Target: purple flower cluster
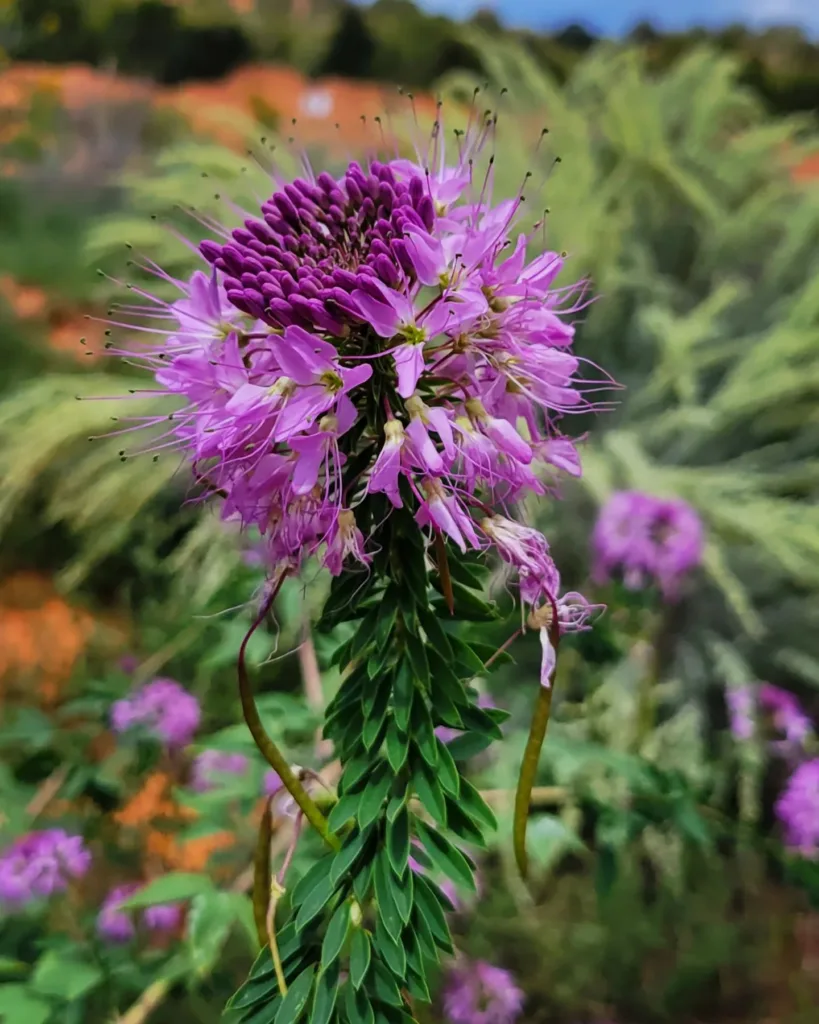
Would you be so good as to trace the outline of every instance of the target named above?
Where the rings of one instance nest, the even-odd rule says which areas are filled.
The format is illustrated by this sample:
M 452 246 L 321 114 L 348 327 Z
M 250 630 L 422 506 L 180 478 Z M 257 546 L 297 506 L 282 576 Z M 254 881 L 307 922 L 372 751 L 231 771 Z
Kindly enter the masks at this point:
M 190 743 L 199 725 L 201 713 L 198 701 L 173 679 L 157 678 L 133 692 L 129 697 L 115 702 L 111 709 L 111 725 L 115 732 L 121 734 L 137 727 L 145 729 L 170 748 L 181 748 Z
M 65 890 L 70 881 L 82 878 L 91 866 L 91 856 L 81 836 L 71 835 L 59 828 L 29 833 L 19 838 L 0 854 L 0 904 L 15 908 Z
M 693 508 L 682 500 L 663 499 L 638 491 L 623 491 L 614 493 L 600 511 L 593 535 L 593 546 L 596 558 L 594 575 L 599 582 L 607 580 L 615 570 L 621 571 L 626 586 L 637 590 L 653 580 L 668 599 L 675 596 L 684 577 L 701 562 L 703 551 L 703 530 L 699 516 Z
M 815 858 L 819 853 L 819 758 L 805 761 L 795 769 L 776 804 L 776 814 L 784 826 L 786 847 L 804 857 Z
M 748 686 L 735 687 L 726 691 L 726 703 L 728 708 L 730 727 L 733 734 L 738 740 L 749 740 L 755 735 L 757 721 L 765 721 L 772 729 L 776 736 L 772 747 L 781 753 L 793 753 L 803 748 L 805 741 L 813 732 L 812 723 L 795 695 L 771 684 L 765 683 L 758 687 Z
M 109 943 L 116 944 L 129 942 L 136 936 L 134 912 L 122 908 L 124 903 L 139 891 L 141 885 L 132 883 L 116 887 L 109 892 L 97 916 L 96 926 L 98 934 Z M 143 909 L 141 916 L 142 925 L 150 932 L 157 933 L 166 933 L 175 931 L 181 922 L 183 913 L 181 903 L 157 904 Z
M 246 773 L 249 763 L 248 758 L 240 753 L 232 753 L 212 749 L 204 751 L 195 758 L 192 768 L 191 787 L 194 791 L 202 793 L 218 788 L 220 783 L 224 783 L 229 776 L 241 776 Z
M 396 509 L 410 501 L 418 527 L 442 532 L 461 549 L 494 547 L 518 571 L 525 602 L 559 607 L 562 629 L 581 628 L 590 612 L 580 595 L 559 596 L 560 578 L 541 535 L 491 511 L 531 494 L 543 495 L 556 470 L 580 475 L 576 446 L 557 429 L 563 414 L 591 410 L 590 396 L 601 384 L 586 377 L 572 348 L 574 329 L 566 318 L 583 307 L 584 285 L 554 288 L 564 257 L 551 251 L 527 260 L 531 235 L 513 229 L 525 197 L 492 204 L 492 164 L 484 182 L 473 180 L 473 161 L 492 134 L 492 124 L 477 122 L 459 141 L 456 165 L 447 167 L 439 124 L 428 152 L 415 161 L 352 163 L 339 179 L 325 173 L 284 184 L 233 232 L 210 224 L 221 239 L 200 244 L 211 274 L 196 272 L 188 283 L 172 280 L 153 264 L 148 269 L 180 290 L 182 298 L 170 304 L 136 288 L 146 303 L 121 307 L 126 318 L 145 315 L 166 328 L 142 327 L 161 338 L 153 347 L 118 352 L 149 366 L 162 390 L 183 403 L 159 444 L 184 449 L 205 492 L 223 496 L 223 516 L 259 529 L 274 578 L 315 555 L 333 575 L 350 563 L 365 567 L 371 562 L 370 541 L 360 531 L 354 510 L 368 495 L 383 494 Z
M 507 971 L 483 961 L 461 961 L 449 970 L 443 992 L 443 1005 L 445 1014 L 450 1024 L 513 1024 L 521 1014 L 525 996 L 517 986 L 512 975 Z

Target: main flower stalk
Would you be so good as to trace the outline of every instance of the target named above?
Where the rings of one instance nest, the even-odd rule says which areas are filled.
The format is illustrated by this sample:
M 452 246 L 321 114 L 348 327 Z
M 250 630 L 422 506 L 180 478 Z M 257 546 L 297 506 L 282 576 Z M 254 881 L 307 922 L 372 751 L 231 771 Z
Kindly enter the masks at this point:
M 552 251 L 528 258 L 535 234 L 514 230 L 525 196 L 492 203 L 493 159 L 482 176 L 475 169 L 494 136 L 494 118 L 473 118 L 448 164 L 440 124 L 416 160 L 353 162 L 339 179 L 323 173 L 284 183 L 232 232 L 213 224 L 215 237 L 199 246 L 208 270 L 179 283 L 150 263 L 144 268 L 183 293 L 174 302 L 134 288 L 142 303 L 121 308 L 123 325 L 146 315 L 161 339 L 153 348 L 113 349 L 146 364 L 163 390 L 177 397 L 177 412 L 144 424 L 163 431 L 153 447 L 182 449 L 205 496 L 219 496 L 223 517 L 260 532 L 271 581 L 262 605 L 268 608 L 282 579 L 315 559 L 335 577 L 320 625 L 330 631 L 345 620 L 355 622 L 354 636 L 336 650 L 344 681 L 328 710 L 324 730 L 343 766 L 335 803 L 326 819 L 263 731 L 240 656 L 242 708 L 259 748 L 280 775 L 299 811 L 326 839 L 326 853 L 287 894 L 288 912 L 280 927 L 262 904 L 270 869 L 260 852 L 257 921 L 260 929 L 276 927 L 233 1006 L 248 1021 L 267 1003 L 266 1019 L 327 1024 L 339 1010 L 348 1021 L 406 1022 L 412 1000 L 427 1000 L 429 966 L 453 950 L 445 917 L 453 906 L 433 878 L 474 889 L 474 862 L 464 848 L 484 846 L 494 817 L 463 772 L 463 760 L 499 738 L 503 712 L 480 707 L 471 681 L 485 663 L 463 630 L 494 615 L 483 597 L 485 556 L 492 551 L 507 565 L 542 644 L 541 696 L 523 782 L 531 786 L 546 723 L 559 634 L 586 627 L 591 608 L 580 594 L 561 592 L 560 577 L 543 534 L 515 518 L 522 498 L 547 495 L 561 473 L 580 473 L 575 445 L 559 428 L 565 415 L 593 408 L 587 395 L 600 389 L 573 351 L 572 313 L 582 308 L 584 287 L 554 287 L 565 259 Z M 436 731 L 443 728 L 461 733 L 449 744 Z

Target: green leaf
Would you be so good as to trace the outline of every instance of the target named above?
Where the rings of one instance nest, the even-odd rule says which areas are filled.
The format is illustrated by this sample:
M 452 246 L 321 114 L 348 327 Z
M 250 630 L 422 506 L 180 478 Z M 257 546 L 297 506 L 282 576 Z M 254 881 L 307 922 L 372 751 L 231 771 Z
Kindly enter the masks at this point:
M 186 938 L 195 970 L 200 974 L 204 975 L 213 967 L 232 928 L 237 921 L 237 905 L 234 893 L 220 892 L 214 890 L 194 897 L 187 919 Z
M 306 1006 L 312 987 L 315 969 L 314 965 L 309 965 L 289 986 L 288 991 L 282 1002 L 275 1019 L 275 1024 L 295 1024 L 300 1018 Z
M 392 869 L 399 878 L 403 877 L 407 870 L 410 851 L 410 824 L 409 813 L 406 805 L 402 802 L 398 811 L 394 818 L 388 822 L 386 847 Z
M 407 659 L 401 659 L 395 678 L 393 688 L 393 707 L 394 721 L 400 732 L 404 733 L 408 731 L 409 722 L 415 695 L 415 688 L 412 667 Z
M 366 719 L 362 733 L 362 737 L 365 748 L 369 750 L 374 746 L 384 722 L 392 693 L 392 683 L 391 674 L 387 674 L 381 681 L 375 690 L 375 698 L 370 709 L 365 709 Z
M 438 746 L 431 717 L 422 699 L 417 699 L 413 705 L 411 720 L 411 732 L 413 742 L 422 758 L 431 768 L 436 769 L 438 762 Z
M 485 588 L 485 584 L 488 573 L 482 565 L 471 566 L 462 558 L 450 560 L 450 571 L 452 578 L 467 587 L 478 591 L 483 592 Z
M 390 972 L 384 964 L 375 959 L 373 966 L 373 970 L 371 978 L 372 994 L 378 1001 L 392 1007 L 402 1007 L 404 1003 L 399 988 Z M 400 978 L 404 976 L 405 966 L 400 972 L 396 972 Z M 401 947 L 404 965 L 406 962 L 406 957 Z
M 364 780 L 368 779 L 372 768 L 372 762 L 369 756 L 362 753 L 348 760 L 344 768 L 340 781 L 340 789 L 346 794 L 355 789 Z M 352 722 L 352 728 L 360 733 L 360 727 Z
M 299 907 L 295 921 L 296 930 L 302 931 L 319 915 L 329 902 L 335 889 L 335 884 L 326 876 L 309 893 Z
M 497 621 L 500 616 L 497 607 L 494 602 L 489 603 L 485 601 L 474 592 L 453 579 L 451 585 L 455 603 L 455 618 L 471 622 L 486 622 Z M 431 605 L 442 619 L 448 612 L 444 598 L 436 597 L 432 600 Z
M 23 984 L 5 984 L 0 987 L 0 1018 L 6 1024 L 46 1024 L 55 1009 L 54 1004 L 31 993 Z
M 374 865 L 372 859 L 361 866 L 356 875 L 353 884 L 353 891 L 356 898 L 362 904 L 366 902 L 372 883 L 373 877 Z
M 54 951 L 48 951 L 37 963 L 28 985 L 40 995 L 55 997 L 69 1002 L 78 999 L 99 985 L 104 977 L 102 970 L 96 965 L 89 964 L 70 956 L 63 956 Z
M 385 738 L 385 750 L 388 762 L 396 775 L 406 763 L 409 747 L 409 737 L 406 731 L 400 731 L 395 722 L 391 722 L 387 730 Z
M 316 886 L 328 877 L 336 855 L 331 852 L 326 854 L 317 861 L 294 886 L 291 892 L 291 897 L 293 905 L 301 905 Z
M 360 856 L 369 837 L 369 832 L 362 830 L 357 833 L 346 838 L 341 848 L 335 855 L 329 877 L 329 881 L 334 889 L 342 877 L 352 869 Z
M 348 1024 L 374 1024 L 375 1019 L 372 1005 L 364 988 L 355 989 L 350 983 L 344 986 L 345 1000 L 345 1008 Z
M 388 934 L 399 941 L 403 925 L 403 920 L 395 900 L 395 887 L 393 883 L 393 877 L 386 855 L 379 854 L 375 861 L 374 874 L 375 891 L 379 915 Z
M 430 685 L 430 671 L 425 647 L 420 639 L 410 634 L 406 638 L 406 649 L 415 684 L 426 690 Z
M 401 566 L 402 575 L 412 597 L 418 606 L 423 607 L 427 606 L 428 584 L 428 579 L 423 550 L 407 550 L 403 553 L 407 556 L 402 559 Z
M 456 663 L 462 667 L 468 679 L 476 675 L 481 675 L 484 671 L 484 662 L 475 654 L 470 645 L 465 642 L 459 637 L 449 633 L 449 642 L 455 657 Z
M 465 779 L 461 777 L 459 800 L 460 808 L 476 821 L 490 831 L 497 831 L 497 820 L 494 814 L 483 799 L 477 789 Z
M 395 625 L 398 609 L 398 593 L 395 584 L 390 584 L 384 594 L 379 607 L 375 638 L 378 650 L 382 650 L 390 639 Z
M 6 956 L 0 956 L 0 977 L 5 976 L 19 974 L 27 974 L 30 965 Z
M 396 940 L 387 931 L 380 916 L 377 916 L 373 942 L 378 954 L 396 976 L 402 977 L 406 969 L 406 956 L 403 942 L 400 938 Z
M 408 968 L 406 979 L 406 986 L 407 990 L 412 997 L 421 1000 L 426 1003 L 431 1002 L 431 997 L 426 980 L 421 973 Z
M 475 867 L 474 863 L 452 844 L 439 832 L 434 831 L 427 827 L 425 823 L 418 821 L 416 827 L 419 838 L 433 863 L 440 871 L 457 884 L 462 885 L 473 893 L 477 892 L 474 876 Z
M 134 909 L 169 903 L 188 901 L 196 896 L 210 894 L 215 891 L 213 881 L 206 874 L 172 872 L 155 879 L 147 884 L 122 904 L 123 909 Z
M 328 817 L 328 824 L 332 832 L 338 832 L 352 819 L 356 816 L 360 799 L 362 794 L 359 793 L 355 794 L 348 794 L 341 797 L 333 807 Z
M 354 934 L 352 942 L 349 962 L 350 978 L 354 988 L 359 988 L 362 984 L 369 968 L 371 959 L 371 949 L 370 940 L 364 928 L 358 928 Z
M 444 658 L 452 658 L 453 652 L 446 634 L 436 616 L 427 608 L 423 606 L 418 606 L 417 613 L 430 645 Z
M 460 839 L 485 849 L 487 845 L 481 830 L 474 822 L 462 809 L 459 802 L 447 796 L 446 801 L 446 816 L 449 830 Z
M 473 731 L 456 737 L 449 741 L 446 745 L 451 757 L 456 761 L 466 761 L 478 755 L 487 749 L 494 741 L 494 737 Z
M 412 777 L 412 786 L 423 806 L 433 818 L 443 826 L 447 825 L 445 793 L 437 782 L 437 777 L 424 762 L 419 760 Z
M 314 998 L 310 1015 L 310 1024 L 329 1024 L 335 1007 L 338 989 L 338 970 L 336 964 L 328 970 L 323 968 L 316 982 Z
M 437 945 L 446 952 L 452 952 L 451 937 L 443 908 L 433 888 L 434 884 L 422 875 L 418 875 L 415 880 L 415 907 L 418 913 L 423 916 Z
M 358 811 L 358 821 L 362 830 L 378 818 L 380 811 L 393 783 L 393 777 L 386 762 L 380 760 L 375 767 L 361 799 Z
M 438 752 L 438 763 L 437 772 L 442 787 L 450 796 L 457 798 L 460 793 L 460 774 L 453 758 L 445 743 L 436 737 Z
M 327 928 L 322 945 L 321 958 L 321 967 L 324 971 L 340 956 L 351 927 L 350 908 L 349 904 L 345 901 L 337 909 L 333 915 Z
M 415 873 L 410 870 L 402 880 L 398 880 L 389 871 L 393 898 L 400 917 L 404 926 L 409 920 L 411 915 L 413 903 Z

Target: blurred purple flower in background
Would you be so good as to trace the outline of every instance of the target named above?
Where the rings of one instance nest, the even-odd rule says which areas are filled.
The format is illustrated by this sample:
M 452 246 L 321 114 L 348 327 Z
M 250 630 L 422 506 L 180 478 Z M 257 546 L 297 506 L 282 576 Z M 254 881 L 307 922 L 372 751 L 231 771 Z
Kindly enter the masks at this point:
M 623 491 L 614 493 L 600 511 L 592 539 L 595 556 L 594 576 L 598 582 L 606 582 L 616 570 L 622 572 L 625 585 L 632 589 L 640 589 L 654 580 L 666 598 L 674 599 L 683 578 L 701 562 L 703 550 L 703 529 L 698 513 L 689 505 L 680 499 L 663 499 L 638 491 Z
M 98 914 L 96 925 L 98 934 L 108 942 L 117 944 L 131 941 L 136 935 L 135 915 L 137 911 L 123 909 L 122 904 L 139 891 L 143 887 L 137 883 L 128 883 L 114 888 L 108 893 Z M 166 903 L 146 907 L 141 913 L 142 924 L 150 931 L 161 933 L 173 932 L 182 921 L 183 907 L 178 903 Z
M 775 807 L 776 813 L 784 828 L 786 846 L 794 852 L 808 858 L 815 858 L 819 852 L 819 757 L 805 762 L 797 767 L 791 776 Z
M 204 751 L 196 757 L 193 764 L 190 784 L 192 789 L 201 793 L 215 789 L 226 782 L 228 776 L 240 776 L 246 773 L 249 763 L 248 758 L 242 754 L 209 749 Z
M 97 917 L 96 926 L 98 934 L 109 943 L 124 943 L 130 941 L 135 935 L 135 926 L 131 912 L 122 909 L 122 904 L 139 890 L 139 884 L 127 884 L 115 888 L 108 893 Z
M 448 971 L 443 993 L 443 1006 L 446 1017 L 453 1024 L 512 1024 L 520 1016 L 524 1001 L 524 994 L 517 986 L 512 975 L 507 971 L 483 961 L 473 961 L 461 960 Z
M 768 714 L 775 730 L 783 735 L 785 744 L 789 746 L 800 746 L 812 731 L 812 723 L 804 711 L 797 697 L 790 692 L 766 682 L 759 690 L 759 703 L 762 710 Z
M 173 679 L 157 678 L 135 691 L 128 697 L 114 703 L 111 710 L 111 724 L 114 731 L 121 734 L 135 727 L 144 727 L 169 748 L 181 748 L 190 743 L 199 725 L 201 713 L 198 701 Z
M 52 829 L 27 834 L 19 838 L 0 855 L 0 902 L 11 907 L 21 906 L 40 898 L 44 898 L 65 890 L 70 880 L 82 878 L 91 866 L 91 856 L 81 836 L 70 835 L 61 829 Z
M 737 740 L 744 741 L 750 740 L 755 732 L 755 720 L 756 702 L 753 688 L 747 685 L 730 687 L 726 689 L 725 696 L 731 732 Z
M 171 932 L 176 930 L 181 922 L 183 914 L 183 906 L 177 902 L 146 907 L 143 914 L 144 925 L 150 930 L 156 932 Z

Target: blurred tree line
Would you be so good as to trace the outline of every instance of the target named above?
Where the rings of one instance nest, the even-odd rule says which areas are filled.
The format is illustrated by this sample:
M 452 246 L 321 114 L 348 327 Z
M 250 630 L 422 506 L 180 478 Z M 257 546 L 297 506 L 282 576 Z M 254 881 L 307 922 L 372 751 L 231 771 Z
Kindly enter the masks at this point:
M 291 64 L 310 76 L 327 74 L 392 82 L 414 88 L 426 88 L 451 70 L 484 71 L 482 56 L 465 38 L 462 23 L 422 11 L 410 0 L 378 0 L 366 8 L 341 0 L 73 0 L 9 0 L 0 12 L 0 47 L 9 59 L 57 62 L 83 61 L 149 77 L 168 85 L 191 79 L 214 79 L 251 60 L 273 60 Z M 684 33 L 663 34 L 643 22 L 631 32 L 630 41 L 644 50 L 650 68 L 664 71 L 697 46 L 708 41 L 740 61 L 742 81 L 756 90 L 774 113 L 819 110 L 819 48 L 795 28 L 778 27 L 756 34 L 739 24 L 714 34 L 698 28 Z M 491 10 L 480 10 L 471 18 L 471 26 L 520 43 L 545 71 L 564 82 L 597 39 L 575 24 L 555 34 L 506 30 Z

